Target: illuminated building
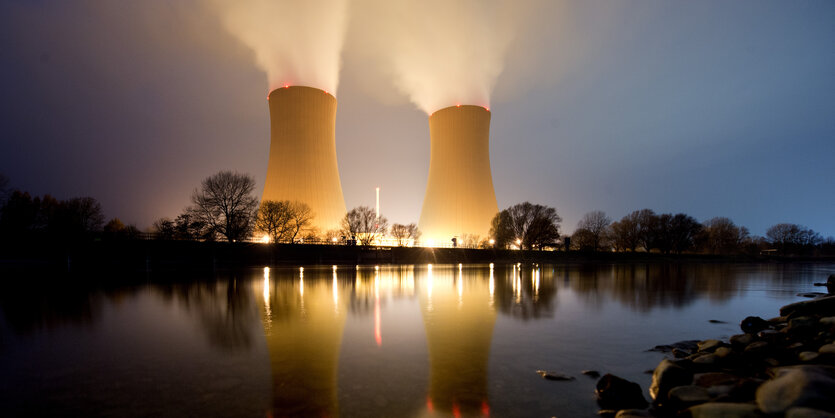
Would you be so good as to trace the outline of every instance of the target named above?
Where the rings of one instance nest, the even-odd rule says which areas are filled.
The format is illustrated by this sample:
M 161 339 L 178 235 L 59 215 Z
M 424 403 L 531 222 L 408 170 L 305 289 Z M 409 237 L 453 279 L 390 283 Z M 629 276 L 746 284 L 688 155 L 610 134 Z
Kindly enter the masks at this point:
M 430 133 L 430 163 L 428 181 L 419 224 L 422 241 L 447 244 L 456 236 L 460 243 L 464 234 L 487 238 L 491 221 L 498 210 L 491 174 L 489 152 L 489 133 L 491 114 L 489 110 L 481 106 L 459 105 L 438 110 L 429 117 Z
M 315 216 L 311 224 L 322 232 L 337 228 L 346 211 L 338 169 L 335 142 L 335 122 L 337 102 L 334 96 L 322 90 L 301 86 L 289 86 L 271 91 L 269 98 L 271 139 L 267 173 L 261 200 L 282 200 L 299 201 L 309 205 Z

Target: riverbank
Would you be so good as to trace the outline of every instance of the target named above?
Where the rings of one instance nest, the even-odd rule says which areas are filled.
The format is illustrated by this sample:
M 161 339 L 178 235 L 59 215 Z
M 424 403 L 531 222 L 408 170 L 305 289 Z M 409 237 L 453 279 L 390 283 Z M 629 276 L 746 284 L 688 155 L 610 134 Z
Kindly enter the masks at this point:
M 834 262 L 835 258 L 802 258 L 736 255 L 731 256 L 696 254 L 669 255 L 643 252 L 629 253 L 546 251 L 453 248 L 369 247 L 337 245 L 236 243 L 148 240 L 114 240 L 79 243 L 32 242 L 6 243 L 0 246 L 0 268 L 6 271 L 39 269 L 69 272 L 91 272 L 116 269 L 133 272 L 195 271 L 200 272 L 228 269 L 286 265 L 339 265 L 485 263 L 617 263 L 692 262 L 780 262 L 811 261 Z
M 727 340 L 685 341 L 653 349 L 670 353 L 653 371 L 652 383 L 648 391 L 653 404 L 647 402 L 637 384 L 608 374 L 598 381 L 596 393 L 601 410 L 599 415 L 620 418 L 681 416 L 700 417 L 835 417 L 835 300 L 835 273 L 826 282 L 829 294 L 811 295 L 813 299 L 790 304 L 781 308 L 778 316 L 767 320 L 753 316 L 743 319 L 740 325 L 742 334 L 734 335 Z

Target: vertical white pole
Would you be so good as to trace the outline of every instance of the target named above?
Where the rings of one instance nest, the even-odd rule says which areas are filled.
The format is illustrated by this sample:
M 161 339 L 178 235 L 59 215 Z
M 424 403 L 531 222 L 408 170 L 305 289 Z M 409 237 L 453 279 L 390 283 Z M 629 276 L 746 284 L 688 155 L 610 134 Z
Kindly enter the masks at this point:
M 378 218 L 379 220 L 380 214 L 380 187 L 376 187 L 376 218 Z

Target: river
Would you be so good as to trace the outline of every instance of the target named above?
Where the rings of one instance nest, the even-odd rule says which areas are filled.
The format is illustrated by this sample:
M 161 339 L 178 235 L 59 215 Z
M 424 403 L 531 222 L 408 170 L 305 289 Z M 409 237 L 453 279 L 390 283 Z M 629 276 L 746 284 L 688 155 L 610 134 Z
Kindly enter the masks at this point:
M 0 415 L 151 416 L 499 416 L 595 416 L 594 379 L 580 373 L 583 369 L 611 373 L 639 383 L 646 394 L 652 370 L 664 354 L 647 350 L 655 346 L 690 339 L 725 338 L 740 332 L 737 324 L 747 315 L 774 317 L 780 306 L 803 299 L 796 294 L 821 290 L 812 283 L 825 281 L 835 264 L 686 264 L 305 266 L 255 269 L 193 280 L 100 288 L 45 285 L 2 292 L 0 306 Z M 577 377 L 572 381 L 548 381 L 535 374 L 540 368 Z M 9 277 L 5 280 L 38 280 L 31 277 Z

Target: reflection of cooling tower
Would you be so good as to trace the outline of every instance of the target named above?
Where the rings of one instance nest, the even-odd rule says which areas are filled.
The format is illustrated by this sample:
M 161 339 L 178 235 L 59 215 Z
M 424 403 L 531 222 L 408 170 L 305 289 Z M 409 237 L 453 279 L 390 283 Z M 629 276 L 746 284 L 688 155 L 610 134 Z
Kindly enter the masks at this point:
M 270 359 L 273 382 L 273 416 L 338 416 L 337 382 L 339 353 L 347 311 L 346 300 L 339 293 L 346 291 L 334 281 L 327 279 L 327 272 L 314 272 L 314 279 L 296 281 L 280 276 L 275 281 L 265 280 L 264 301 L 262 307 L 265 335 Z
M 337 103 L 333 96 L 319 89 L 300 86 L 290 86 L 272 91 L 269 96 L 271 139 L 268 167 L 262 200 L 283 200 L 300 201 L 309 205 L 314 213 L 313 225 L 322 232 L 337 228 L 346 211 L 338 170 L 335 143 L 335 119 Z
M 431 149 L 428 182 L 419 225 L 423 240 L 448 243 L 451 238 L 469 234 L 487 237 L 491 220 L 498 211 L 492 180 L 489 155 L 489 131 L 491 114 L 486 108 L 478 106 L 464 105 L 445 108 L 435 112 L 429 117 Z
M 489 415 L 488 376 L 488 360 L 496 314 L 492 304 L 492 296 L 489 283 L 485 282 L 482 272 L 471 272 L 462 276 L 460 269 L 457 274 L 448 269 L 428 274 L 424 281 L 426 289 L 421 292 L 421 302 L 430 360 L 430 384 L 427 402 L 428 409 L 460 416 Z

